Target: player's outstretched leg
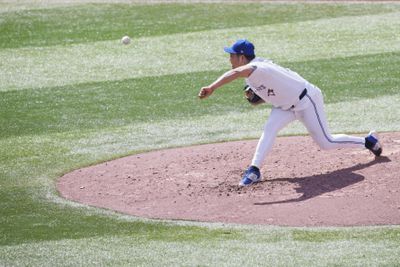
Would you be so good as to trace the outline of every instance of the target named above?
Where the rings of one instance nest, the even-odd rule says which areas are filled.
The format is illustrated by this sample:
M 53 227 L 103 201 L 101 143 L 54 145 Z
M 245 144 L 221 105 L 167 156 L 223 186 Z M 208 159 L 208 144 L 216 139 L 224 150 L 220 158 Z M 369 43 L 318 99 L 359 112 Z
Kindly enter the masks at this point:
M 330 134 L 327 123 L 326 116 L 324 109 L 324 105 L 322 93 L 319 91 L 312 96 L 306 95 L 306 97 L 309 102 L 309 106 L 303 110 L 298 111 L 299 119 L 305 125 L 314 141 L 323 149 L 325 150 L 341 148 L 360 147 L 360 148 L 365 147 L 365 138 L 343 134 Z
M 325 112 L 323 106 L 323 98 L 320 92 L 310 98 L 310 96 L 306 96 L 309 100 L 311 104 L 309 107 L 304 110 L 299 112 L 301 114 L 300 119 L 307 128 L 315 142 L 323 149 L 331 149 L 351 147 L 364 147 L 368 149 L 376 156 L 380 156 L 382 152 L 382 146 L 379 141 L 375 131 L 371 131 L 368 136 L 364 138 L 342 134 L 331 135 L 328 128 Z

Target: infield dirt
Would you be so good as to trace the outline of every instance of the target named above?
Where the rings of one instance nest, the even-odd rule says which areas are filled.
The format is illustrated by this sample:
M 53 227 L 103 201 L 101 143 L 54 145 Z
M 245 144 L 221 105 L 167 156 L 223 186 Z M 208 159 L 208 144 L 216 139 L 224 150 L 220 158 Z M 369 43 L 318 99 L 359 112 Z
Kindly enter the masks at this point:
M 343 149 L 327 151 L 321 151 L 309 136 L 283 137 L 277 138 L 272 153 L 268 156 L 262 169 L 263 181 L 247 188 L 240 188 L 238 184 L 251 159 L 258 140 L 230 142 L 164 150 L 134 155 L 74 171 L 61 177 L 56 184 L 61 195 L 65 198 L 92 206 L 115 210 L 119 212 L 142 217 L 158 219 L 190 220 L 208 222 L 279 225 L 284 226 L 332 226 L 387 225 L 400 224 L 400 177 L 399 173 L 400 149 L 400 133 L 385 133 L 380 135 L 384 148 L 383 156 L 376 158 L 366 149 Z

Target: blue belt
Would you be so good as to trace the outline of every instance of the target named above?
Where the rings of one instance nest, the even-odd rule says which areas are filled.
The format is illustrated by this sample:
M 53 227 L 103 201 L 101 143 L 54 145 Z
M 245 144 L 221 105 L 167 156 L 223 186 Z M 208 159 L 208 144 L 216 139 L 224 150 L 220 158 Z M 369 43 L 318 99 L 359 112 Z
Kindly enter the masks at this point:
M 299 100 L 303 100 L 301 99 L 304 98 L 304 97 L 307 93 L 307 89 L 305 88 L 299 96 Z

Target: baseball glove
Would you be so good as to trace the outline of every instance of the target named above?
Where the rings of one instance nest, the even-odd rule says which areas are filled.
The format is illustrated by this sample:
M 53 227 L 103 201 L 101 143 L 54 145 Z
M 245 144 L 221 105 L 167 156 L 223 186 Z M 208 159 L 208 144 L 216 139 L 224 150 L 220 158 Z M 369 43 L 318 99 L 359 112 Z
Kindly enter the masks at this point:
M 249 103 L 251 103 L 252 105 L 256 105 L 266 102 L 262 99 L 256 94 L 254 92 L 250 87 L 251 86 L 247 85 L 244 87 L 244 91 L 245 97 Z

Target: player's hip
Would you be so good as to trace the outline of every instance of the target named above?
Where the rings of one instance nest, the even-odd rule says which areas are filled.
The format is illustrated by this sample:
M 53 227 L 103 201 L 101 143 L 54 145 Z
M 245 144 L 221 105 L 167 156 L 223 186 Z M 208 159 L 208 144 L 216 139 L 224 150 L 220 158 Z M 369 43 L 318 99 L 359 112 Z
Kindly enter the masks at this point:
M 307 84 L 306 88 L 303 90 L 299 97 L 299 99 L 295 105 L 294 103 L 290 109 L 294 111 L 294 112 L 303 110 L 308 108 L 313 105 L 312 104 L 314 98 L 315 102 L 322 103 L 323 101 L 323 96 L 321 90 L 317 87 L 311 84 Z

